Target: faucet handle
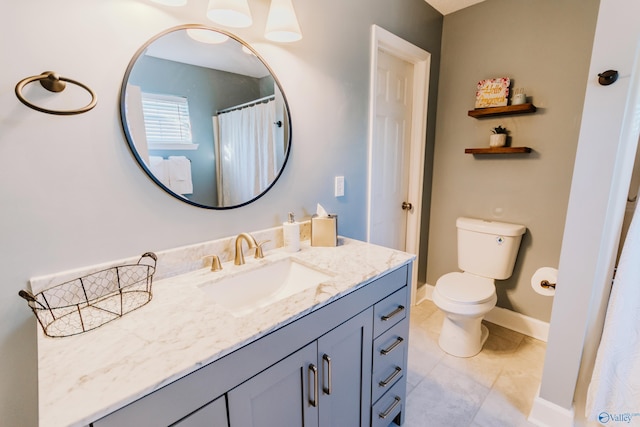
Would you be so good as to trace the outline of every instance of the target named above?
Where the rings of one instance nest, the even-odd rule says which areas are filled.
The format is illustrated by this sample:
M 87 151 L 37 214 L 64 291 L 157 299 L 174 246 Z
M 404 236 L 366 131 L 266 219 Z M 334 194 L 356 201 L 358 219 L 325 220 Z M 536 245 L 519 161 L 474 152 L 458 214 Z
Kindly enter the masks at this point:
M 258 243 L 257 244 L 255 251 L 255 256 L 253 256 L 257 259 L 260 259 L 264 257 L 262 246 L 266 243 L 271 241 L 270 240 L 266 240 Z
M 221 264 L 221 262 L 218 256 L 216 255 L 210 255 L 208 256 L 203 257 L 206 258 L 212 258 L 211 271 L 221 271 L 223 268 Z

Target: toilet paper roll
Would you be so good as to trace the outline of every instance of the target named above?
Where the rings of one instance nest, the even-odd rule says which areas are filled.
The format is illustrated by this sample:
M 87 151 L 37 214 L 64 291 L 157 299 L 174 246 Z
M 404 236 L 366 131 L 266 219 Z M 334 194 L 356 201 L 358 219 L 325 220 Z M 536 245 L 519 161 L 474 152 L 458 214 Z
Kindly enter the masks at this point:
M 554 268 L 550 267 L 541 267 L 534 273 L 531 279 L 531 285 L 534 291 L 539 294 L 547 296 L 552 296 L 556 293 L 554 288 L 546 288 L 541 285 L 541 282 L 545 280 L 551 283 L 557 283 L 557 278 L 558 270 Z

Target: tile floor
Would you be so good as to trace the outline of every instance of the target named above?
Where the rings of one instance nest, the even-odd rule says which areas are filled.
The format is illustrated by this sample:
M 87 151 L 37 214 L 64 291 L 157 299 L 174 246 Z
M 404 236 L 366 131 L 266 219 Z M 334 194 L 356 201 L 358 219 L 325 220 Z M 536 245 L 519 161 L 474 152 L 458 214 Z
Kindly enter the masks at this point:
M 489 329 L 490 335 L 481 353 L 471 358 L 458 358 L 447 354 L 440 349 L 437 343 L 443 315 L 429 300 L 412 307 L 409 346 L 407 388 L 407 403 L 404 427 L 467 427 L 509 427 L 532 426 L 527 419 L 540 382 L 546 346 L 543 342 L 491 323 L 485 323 Z

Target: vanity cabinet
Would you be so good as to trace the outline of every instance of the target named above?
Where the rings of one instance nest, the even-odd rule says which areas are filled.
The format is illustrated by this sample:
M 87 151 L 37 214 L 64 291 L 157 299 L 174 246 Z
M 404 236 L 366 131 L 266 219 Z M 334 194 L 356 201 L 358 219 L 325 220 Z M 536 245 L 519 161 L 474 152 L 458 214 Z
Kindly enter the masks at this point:
M 316 362 L 317 353 L 316 342 L 299 350 L 265 371 L 229 392 L 229 415 L 232 426 L 242 426 L 247 427 L 262 426 L 318 427 L 317 389 L 316 385 L 318 373 Z
M 290 426 L 348 427 L 367 426 L 385 427 L 402 422 L 406 387 L 406 360 L 408 337 L 408 285 L 411 275 L 411 264 L 406 264 L 368 283 L 359 286 L 334 301 L 303 316 L 169 384 L 92 423 L 92 427 L 153 426 L 275 427 Z
M 227 409 L 226 404 L 226 396 L 222 396 L 178 422 L 172 425 L 172 427 L 201 427 L 205 426 L 216 427 L 227 427 L 228 425 Z
M 246 382 L 232 390 L 228 394 L 230 426 L 252 427 L 273 426 L 302 427 L 318 426 L 347 427 L 368 425 L 371 362 L 370 347 L 372 336 L 372 309 L 363 312 Z
M 372 376 L 372 404 L 371 427 L 386 427 L 390 425 L 401 425 L 404 421 L 404 411 L 406 387 L 406 378 L 408 351 L 409 321 L 407 310 L 409 299 L 408 289 L 405 287 L 388 296 L 374 306 L 374 330 Z
M 373 309 L 368 309 L 319 339 L 318 347 L 319 380 L 318 385 L 320 426 L 342 427 L 359 426 L 368 426 L 370 414 L 371 366 L 372 319 Z

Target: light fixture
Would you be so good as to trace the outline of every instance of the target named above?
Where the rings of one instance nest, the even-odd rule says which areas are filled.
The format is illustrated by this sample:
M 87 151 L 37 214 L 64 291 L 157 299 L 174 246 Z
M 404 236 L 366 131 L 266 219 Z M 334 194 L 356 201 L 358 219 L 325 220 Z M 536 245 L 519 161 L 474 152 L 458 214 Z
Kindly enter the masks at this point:
M 238 28 L 247 27 L 251 26 L 252 22 L 251 12 L 248 5 L 247 0 L 210 0 L 209 3 L 207 13 L 207 17 L 214 22 L 221 25 Z
M 153 2 L 169 6 L 183 6 L 187 4 L 187 0 L 150 0 L 153 1 Z
M 265 32 L 265 37 L 271 41 L 282 42 L 292 42 L 300 40 L 302 36 L 297 18 L 291 0 L 271 0 Z
M 219 44 L 223 43 L 230 38 L 226 35 L 219 32 L 206 29 L 196 28 L 190 28 L 186 30 L 188 36 L 194 40 L 202 43 L 211 44 Z

